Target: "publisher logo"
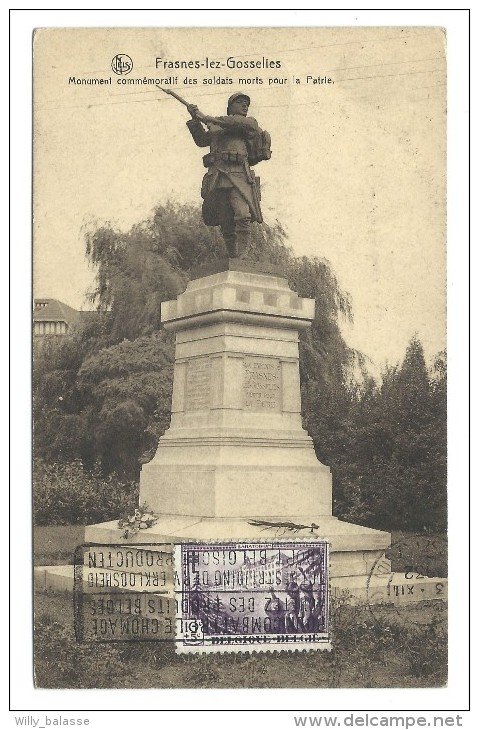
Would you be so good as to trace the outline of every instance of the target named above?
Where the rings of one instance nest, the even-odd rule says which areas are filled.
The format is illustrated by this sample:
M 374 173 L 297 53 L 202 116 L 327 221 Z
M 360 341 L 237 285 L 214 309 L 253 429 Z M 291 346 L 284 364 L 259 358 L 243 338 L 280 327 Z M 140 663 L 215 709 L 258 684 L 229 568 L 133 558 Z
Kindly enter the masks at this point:
M 118 54 L 112 59 L 111 66 L 113 72 L 119 75 L 124 75 L 128 74 L 132 71 L 133 67 L 133 61 L 128 55 L 124 54 Z

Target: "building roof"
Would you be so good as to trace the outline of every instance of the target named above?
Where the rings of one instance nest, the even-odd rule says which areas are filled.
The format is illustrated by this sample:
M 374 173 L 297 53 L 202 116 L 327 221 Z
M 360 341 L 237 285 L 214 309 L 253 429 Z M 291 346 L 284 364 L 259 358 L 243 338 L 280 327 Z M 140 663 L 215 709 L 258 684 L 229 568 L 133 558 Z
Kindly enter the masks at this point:
M 57 300 L 48 298 L 34 299 L 34 304 L 33 321 L 62 321 L 72 325 L 77 324 L 81 318 L 82 313 L 63 303 Z

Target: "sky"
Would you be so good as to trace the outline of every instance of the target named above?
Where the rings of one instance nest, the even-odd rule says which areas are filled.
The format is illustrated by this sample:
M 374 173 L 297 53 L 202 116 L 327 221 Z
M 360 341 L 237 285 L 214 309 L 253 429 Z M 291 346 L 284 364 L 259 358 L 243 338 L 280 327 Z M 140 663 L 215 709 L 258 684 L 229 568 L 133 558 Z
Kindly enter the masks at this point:
M 148 217 L 156 204 L 169 200 L 199 204 L 203 151 L 195 146 L 184 124 L 189 116 L 184 106 L 151 85 L 129 83 L 137 78 L 172 80 L 170 87 L 209 114 L 224 114 L 228 95 L 245 88 L 251 97 L 250 113 L 272 136 L 272 159 L 255 167 L 261 179 L 263 216 L 268 224 L 280 220 L 295 254 L 324 257 L 330 262 L 341 287 L 351 295 L 355 323 L 343 327 L 347 343 L 366 354 L 372 373 L 401 360 L 414 332 L 424 344 L 427 361 L 445 347 L 446 323 L 445 257 L 446 207 L 446 39 L 442 28 L 397 27 L 358 28 L 48 29 L 37 32 L 34 47 L 34 296 L 56 298 L 76 308 L 90 308 L 86 296 L 95 278 L 85 259 L 84 229 L 109 221 L 123 231 Z M 110 62 L 118 52 L 130 55 L 134 69 L 126 76 L 114 74 Z M 164 62 L 189 61 L 204 63 L 208 59 L 220 68 L 164 69 Z M 71 77 L 84 80 L 111 78 L 111 86 L 68 83 Z M 237 68 L 246 61 L 279 63 L 281 68 Z M 332 83 L 312 83 L 328 77 Z

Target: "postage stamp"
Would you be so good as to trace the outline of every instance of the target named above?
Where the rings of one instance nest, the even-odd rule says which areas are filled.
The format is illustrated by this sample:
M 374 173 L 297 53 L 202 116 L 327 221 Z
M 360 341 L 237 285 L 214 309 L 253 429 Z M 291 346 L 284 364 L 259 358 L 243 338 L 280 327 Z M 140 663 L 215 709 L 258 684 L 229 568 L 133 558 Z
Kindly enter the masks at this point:
M 329 546 L 327 542 L 298 540 L 285 542 L 231 543 L 191 542 L 174 545 L 170 543 L 82 545 L 77 548 L 74 563 L 73 608 L 75 635 L 78 642 L 113 643 L 120 641 L 149 642 L 176 642 L 177 653 L 311 649 L 330 649 L 329 628 Z
M 329 620 L 328 542 L 317 541 L 311 542 L 231 543 L 189 543 L 175 546 L 175 565 L 180 581 L 178 607 L 178 634 L 176 647 L 178 653 L 211 652 L 270 651 L 288 649 L 330 649 Z

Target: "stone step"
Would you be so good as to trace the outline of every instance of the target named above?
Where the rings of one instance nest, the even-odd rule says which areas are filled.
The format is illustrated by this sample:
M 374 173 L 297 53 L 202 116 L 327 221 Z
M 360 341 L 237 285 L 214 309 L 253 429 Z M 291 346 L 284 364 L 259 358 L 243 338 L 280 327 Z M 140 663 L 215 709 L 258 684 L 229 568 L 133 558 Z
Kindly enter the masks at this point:
M 38 566 L 34 568 L 34 590 L 43 592 L 50 591 L 56 593 L 73 593 L 74 583 L 74 565 L 53 565 L 51 566 Z
M 91 568 L 84 566 L 76 566 L 70 565 L 56 566 L 40 566 L 34 568 L 34 586 L 36 590 L 41 591 L 64 592 L 73 593 L 75 574 L 77 581 L 82 583 L 82 589 L 85 593 L 92 592 L 106 592 L 125 591 L 173 594 L 173 572 L 168 575 L 153 571 L 134 572 L 127 570 L 122 570 Z
M 331 577 L 330 582 L 331 594 L 336 597 L 347 594 L 353 602 L 365 602 L 371 604 L 387 604 L 402 605 L 424 601 L 437 600 L 447 601 L 448 579 L 429 577 L 407 580 L 403 573 L 386 573 L 381 575 L 359 575 Z M 112 593 L 116 591 L 126 592 L 130 591 L 174 596 L 173 580 L 165 582 L 148 580 L 140 573 L 100 569 L 84 569 L 82 576 L 82 587 L 85 592 Z M 34 568 L 34 584 L 36 590 L 73 593 L 74 587 L 74 565 L 65 566 L 43 566 Z

